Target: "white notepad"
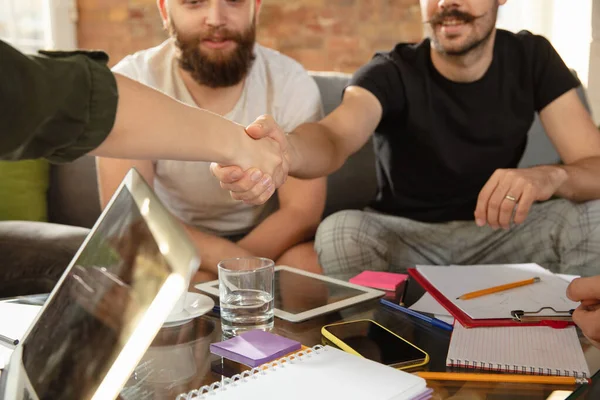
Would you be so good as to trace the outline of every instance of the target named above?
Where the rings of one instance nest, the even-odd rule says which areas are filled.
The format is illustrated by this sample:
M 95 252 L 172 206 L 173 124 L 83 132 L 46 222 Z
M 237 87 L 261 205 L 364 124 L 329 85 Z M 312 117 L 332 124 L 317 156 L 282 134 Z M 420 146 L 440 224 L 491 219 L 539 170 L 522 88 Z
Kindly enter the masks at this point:
M 566 290 L 569 283 L 564 279 L 548 270 L 536 264 L 504 264 L 502 265 L 444 266 L 417 266 L 418 272 L 426 279 L 451 302 L 473 319 L 511 319 L 511 310 L 522 310 L 533 313 L 543 307 L 552 307 L 558 311 L 568 311 L 575 308 L 580 304 L 567 299 Z M 467 300 L 458 300 L 457 297 L 470 292 L 527 279 L 540 276 L 541 282 Z
M 233 377 L 233 383 L 228 379 L 176 397 L 179 400 L 205 399 L 218 400 L 282 400 L 332 399 L 359 400 L 404 400 L 429 398 L 431 392 L 426 386 L 426 381 L 422 378 L 328 346 L 315 346 L 309 354 L 302 350 L 295 358 L 287 357 L 284 363 L 271 363 L 268 368 L 258 367 Z
M 544 326 L 475 328 L 467 329 L 456 322 L 452 335 L 446 362 L 447 366 L 462 367 L 510 372 L 582 377 L 589 377 L 590 373 L 574 326 L 563 329 L 556 329 Z
M 408 308 L 426 314 L 430 314 L 437 319 L 441 320 L 453 326 L 455 320 L 453 316 L 432 296 L 427 291 L 420 299 Z
M 42 306 L 21 304 L 6 302 L 0 303 L 0 334 L 15 339 L 21 340 L 29 327 L 41 309 Z M 0 369 L 3 368 L 10 358 L 13 351 L 13 347 L 0 342 Z

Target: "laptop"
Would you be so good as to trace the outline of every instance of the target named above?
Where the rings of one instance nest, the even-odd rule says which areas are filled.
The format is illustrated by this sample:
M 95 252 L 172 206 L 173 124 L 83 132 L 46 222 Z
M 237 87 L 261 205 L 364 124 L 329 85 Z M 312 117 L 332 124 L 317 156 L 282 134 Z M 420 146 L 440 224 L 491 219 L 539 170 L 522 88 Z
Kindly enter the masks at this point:
M 55 287 L 36 318 L 11 356 L 9 364 L 2 374 L 0 398 L 45 400 L 93 399 L 104 400 L 116 398 L 178 299 L 187 288 L 185 283 L 186 271 L 200 262 L 195 249 L 180 226 L 163 206 L 137 171 L 133 168 L 127 175 Z

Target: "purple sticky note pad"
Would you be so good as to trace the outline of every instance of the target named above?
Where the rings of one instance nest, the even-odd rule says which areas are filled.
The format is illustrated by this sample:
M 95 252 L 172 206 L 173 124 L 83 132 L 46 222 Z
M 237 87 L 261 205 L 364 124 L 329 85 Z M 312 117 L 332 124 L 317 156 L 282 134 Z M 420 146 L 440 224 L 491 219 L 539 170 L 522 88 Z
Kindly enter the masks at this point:
M 234 361 L 251 367 L 255 367 L 283 356 L 289 353 L 301 349 L 301 343 L 267 332 L 260 330 L 253 330 L 227 340 L 221 342 L 210 344 L 210 352 L 214 354 Z

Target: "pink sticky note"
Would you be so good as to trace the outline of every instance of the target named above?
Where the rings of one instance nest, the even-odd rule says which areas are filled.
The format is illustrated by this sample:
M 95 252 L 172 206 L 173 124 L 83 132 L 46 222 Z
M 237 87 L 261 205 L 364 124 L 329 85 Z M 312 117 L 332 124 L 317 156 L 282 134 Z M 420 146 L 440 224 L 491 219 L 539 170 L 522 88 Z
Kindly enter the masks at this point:
M 388 291 L 395 291 L 399 285 L 407 279 L 409 275 L 395 273 L 371 271 L 364 271 L 349 280 L 350 284 L 351 283 Z

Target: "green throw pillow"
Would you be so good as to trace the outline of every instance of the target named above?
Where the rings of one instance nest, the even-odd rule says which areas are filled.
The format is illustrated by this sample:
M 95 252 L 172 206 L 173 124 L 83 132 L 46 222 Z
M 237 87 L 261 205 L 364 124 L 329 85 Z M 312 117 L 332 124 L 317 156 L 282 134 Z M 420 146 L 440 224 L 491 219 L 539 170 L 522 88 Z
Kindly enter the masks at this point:
M 0 161 L 0 220 L 18 220 L 47 221 L 47 191 L 49 184 L 49 163 L 44 159 L 28 160 L 15 162 L 7 161 Z

